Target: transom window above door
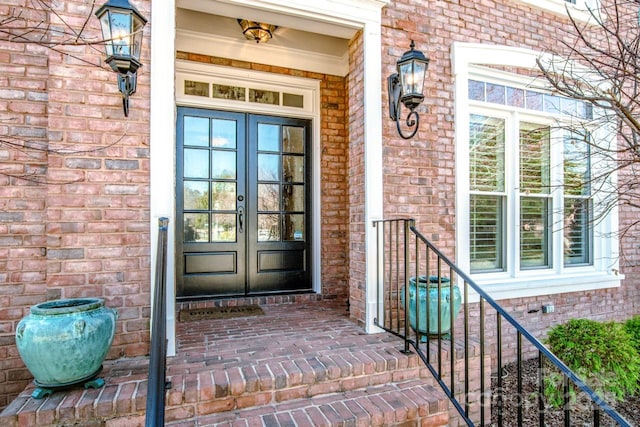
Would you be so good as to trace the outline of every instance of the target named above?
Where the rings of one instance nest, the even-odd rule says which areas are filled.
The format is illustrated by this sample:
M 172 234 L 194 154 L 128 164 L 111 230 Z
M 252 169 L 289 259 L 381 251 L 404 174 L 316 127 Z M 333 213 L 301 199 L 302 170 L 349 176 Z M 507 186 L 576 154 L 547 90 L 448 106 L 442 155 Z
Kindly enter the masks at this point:
M 176 97 L 181 103 L 196 106 L 231 109 L 238 111 L 250 111 L 271 114 L 285 113 L 290 116 L 296 116 L 314 114 L 318 109 L 317 92 L 319 88 L 319 82 L 288 76 L 281 76 L 277 74 L 246 71 L 241 73 L 233 72 L 233 68 L 212 66 L 200 64 L 177 62 L 179 71 L 176 76 Z

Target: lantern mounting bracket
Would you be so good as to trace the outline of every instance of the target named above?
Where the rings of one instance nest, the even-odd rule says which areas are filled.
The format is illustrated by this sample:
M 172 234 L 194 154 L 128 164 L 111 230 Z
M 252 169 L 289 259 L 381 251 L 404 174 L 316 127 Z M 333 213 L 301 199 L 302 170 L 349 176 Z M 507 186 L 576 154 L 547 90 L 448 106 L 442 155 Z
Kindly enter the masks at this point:
M 137 84 L 137 73 L 133 72 L 129 72 L 125 74 L 118 73 L 118 86 L 123 98 L 123 109 L 125 117 L 128 117 L 129 111 L 129 96 L 135 93 Z
M 405 135 L 402 130 L 400 124 L 401 106 L 402 104 L 400 100 L 401 96 L 401 89 L 400 80 L 398 74 L 394 73 L 388 77 L 389 107 L 389 114 L 391 119 L 396 122 L 396 127 L 399 135 L 404 139 L 409 139 L 416 135 L 419 125 L 419 114 L 412 108 L 408 113 L 406 119 L 406 124 L 408 128 L 413 129 L 410 133 Z

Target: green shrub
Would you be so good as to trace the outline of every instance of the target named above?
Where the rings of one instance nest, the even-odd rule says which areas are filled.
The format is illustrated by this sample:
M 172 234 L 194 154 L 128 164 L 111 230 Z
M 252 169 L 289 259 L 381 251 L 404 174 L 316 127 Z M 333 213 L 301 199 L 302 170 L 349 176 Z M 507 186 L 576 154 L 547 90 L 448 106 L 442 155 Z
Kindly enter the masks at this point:
M 625 329 L 630 336 L 634 339 L 634 343 L 637 351 L 640 353 L 640 315 L 638 315 L 626 321 L 624 325 Z
M 633 339 L 621 323 L 611 322 L 598 322 L 586 319 L 573 319 L 551 329 L 546 340 L 549 349 L 597 393 L 608 402 L 620 401 L 640 390 L 640 355 L 634 345 Z M 545 381 L 545 393 L 550 403 L 555 406 L 563 405 L 563 394 L 562 375 L 552 369 Z M 572 389 L 572 398 L 575 403 L 576 393 Z

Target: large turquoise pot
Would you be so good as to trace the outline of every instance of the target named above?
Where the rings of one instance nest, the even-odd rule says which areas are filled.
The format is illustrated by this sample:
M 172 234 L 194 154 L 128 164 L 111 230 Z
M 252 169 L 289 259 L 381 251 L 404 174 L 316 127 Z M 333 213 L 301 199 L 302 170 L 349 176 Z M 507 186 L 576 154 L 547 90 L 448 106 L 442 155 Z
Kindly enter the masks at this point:
M 102 368 L 102 364 L 113 341 L 117 313 L 114 309 L 105 307 L 103 298 L 79 298 L 58 300 L 42 303 L 31 307 L 30 314 L 19 322 L 16 333 L 16 344 L 21 357 L 28 369 L 34 377 L 37 387 L 57 388 L 85 382 L 96 376 Z
M 460 291 L 457 285 L 453 285 L 453 297 L 451 296 L 450 279 L 445 277 L 440 277 L 440 320 L 441 330 L 439 330 L 438 317 L 438 279 L 435 275 L 428 278 L 424 276 L 419 276 L 418 287 L 418 323 L 416 320 L 416 281 L 415 277 L 411 277 L 409 283 L 409 311 L 410 323 L 413 329 L 418 331 L 419 334 L 438 335 L 448 334 L 451 328 L 452 319 L 451 316 L 451 305 L 453 305 L 454 321 L 460 310 L 462 300 Z M 404 286 L 401 289 L 401 302 L 403 307 L 405 307 L 405 295 Z M 427 313 L 429 320 L 427 333 Z M 416 328 L 417 323 L 420 325 Z

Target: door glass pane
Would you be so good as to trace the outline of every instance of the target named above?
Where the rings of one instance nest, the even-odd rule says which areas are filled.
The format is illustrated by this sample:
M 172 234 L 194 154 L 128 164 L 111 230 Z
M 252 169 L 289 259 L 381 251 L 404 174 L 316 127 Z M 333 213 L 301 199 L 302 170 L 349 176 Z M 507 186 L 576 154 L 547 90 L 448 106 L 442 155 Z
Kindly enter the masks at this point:
M 490 271 L 498 271 L 503 270 L 504 266 L 503 246 L 504 238 L 504 232 L 503 197 L 497 196 L 472 195 L 470 199 L 470 242 L 471 272 Z
M 184 149 L 184 177 L 195 178 L 209 178 L 209 151 L 201 149 Z
M 200 146 L 209 147 L 209 119 L 207 118 L 184 116 L 184 137 L 183 146 Z
M 211 152 L 212 160 L 212 172 L 211 177 L 215 179 L 236 179 L 236 151 L 221 151 L 215 150 Z
M 548 225 L 549 211 L 549 201 L 545 198 L 521 197 L 520 202 L 520 264 L 522 268 L 549 267 L 549 229 Z
M 279 125 L 274 125 L 266 124 L 260 123 L 262 124 L 258 124 L 258 151 L 267 151 L 278 152 L 280 151 L 279 136 Z
M 304 157 L 300 156 L 295 156 L 283 155 L 283 180 L 286 182 L 297 182 L 304 183 Z
M 236 242 L 236 214 L 212 214 L 211 235 L 211 242 Z
M 208 221 L 208 214 L 204 213 L 203 214 L 185 213 L 184 216 L 184 242 L 209 242 Z
M 304 128 L 300 127 L 284 126 L 283 129 L 283 152 L 295 153 L 300 154 L 304 154 Z
M 184 181 L 184 210 L 209 210 L 209 187 L 208 182 L 198 181 Z
M 232 120 L 213 119 L 212 122 L 212 135 L 211 146 L 215 148 L 236 148 L 236 122 Z
M 305 200 L 304 185 L 285 185 L 283 188 L 283 202 L 285 211 L 304 211 L 304 204 Z
M 258 154 L 258 180 L 263 181 L 278 181 L 279 171 L 279 155 L 263 154 Z
M 280 193 L 278 184 L 258 184 L 258 211 L 279 211 L 280 209 L 279 203 L 280 199 Z
M 232 182 L 212 182 L 212 210 L 236 210 L 236 183 Z
M 297 241 L 301 241 L 305 239 L 304 230 L 305 232 L 304 215 L 302 214 L 284 214 L 284 240 L 292 241 L 293 240 Z
M 280 241 L 280 214 L 258 214 L 258 241 L 264 242 L 265 241 Z

